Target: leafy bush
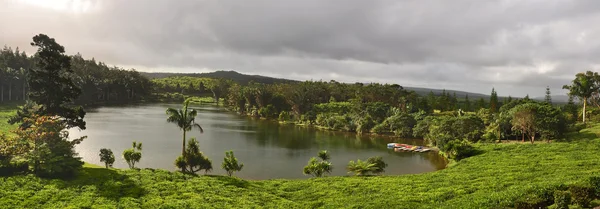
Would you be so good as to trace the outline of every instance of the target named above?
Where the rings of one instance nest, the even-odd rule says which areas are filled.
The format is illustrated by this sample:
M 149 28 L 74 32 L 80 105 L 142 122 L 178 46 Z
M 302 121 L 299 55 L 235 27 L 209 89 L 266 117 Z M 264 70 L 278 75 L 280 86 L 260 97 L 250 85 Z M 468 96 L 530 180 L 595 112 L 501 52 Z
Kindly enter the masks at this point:
M 443 151 L 444 151 L 448 154 L 449 158 L 459 160 L 475 155 L 476 151 L 476 149 L 472 146 L 471 146 L 469 142 L 465 141 L 454 140 L 450 140 L 444 147 Z
M 568 209 L 570 204 L 571 204 L 571 193 L 568 191 L 564 191 L 556 190 L 554 193 L 554 200 L 556 207 L 556 209 Z
M 569 190 L 572 196 L 572 202 L 582 207 L 588 207 L 591 201 L 593 200 L 595 191 L 593 190 L 595 189 L 587 185 L 571 185 L 570 187 L 569 185 Z
M 226 152 L 226 156 L 222 164 L 222 168 L 227 172 L 229 176 L 232 176 L 234 172 L 239 171 L 241 171 L 244 165 L 243 163 L 238 163 L 237 159 L 234 155 L 233 151 L 228 151 L 230 152 Z
M 134 169 L 135 168 L 135 164 L 141 160 L 142 155 L 141 150 L 142 152 L 142 143 L 138 143 L 134 141 L 132 144 L 132 148 L 124 150 L 123 154 L 123 158 L 125 159 L 130 169 Z
M 367 162 L 368 161 L 361 161 L 359 158 L 356 162 L 354 161 L 350 161 L 347 167 L 348 172 L 351 173 L 355 173 L 355 175 L 359 176 L 363 176 L 374 171 L 376 169 L 377 169 L 375 164 Z
M 195 173 L 199 171 L 204 170 L 206 174 L 212 170 L 212 164 L 211 160 L 204 156 L 202 152 L 200 152 L 198 142 L 195 138 L 191 138 L 188 142 L 184 156 L 180 156 L 175 160 L 175 165 L 184 172 L 191 173 Z
M 383 161 L 382 157 L 378 156 L 376 157 L 372 157 L 368 158 L 367 162 L 375 165 L 374 167 L 376 168 L 371 171 L 375 174 L 379 174 L 385 172 L 385 169 L 388 165 Z
M 34 116 L 29 118 L 24 118 L 24 123 L 31 124 L 31 127 L 24 129 L 19 129 L 16 131 L 18 138 L 23 142 L 34 144 L 35 145 L 25 150 L 26 154 L 23 156 L 29 163 L 36 175 L 47 177 L 55 177 L 64 178 L 73 177 L 79 169 L 81 169 L 84 163 L 75 151 L 75 146 L 81 142 L 85 137 L 69 140 L 68 133 L 66 130 L 67 124 L 62 120 L 57 117 L 45 116 Z
M 113 164 L 115 160 L 114 154 L 113 154 L 112 150 L 104 148 L 103 147 L 100 151 L 99 155 L 100 157 L 100 161 L 105 163 L 106 168 L 112 167 Z
M 314 157 L 311 158 L 308 163 L 303 169 L 303 173 L 306 175 L 311 175 L 315 177 L 320 177 L 324 175 L 326 173 L 330 174 L 333 168 L 332 164 L 333 163 L 329 162 L 330 157 L 329 153 L 325 150 L 323 150 L 319 152 L 318 156 L 320 160 Z

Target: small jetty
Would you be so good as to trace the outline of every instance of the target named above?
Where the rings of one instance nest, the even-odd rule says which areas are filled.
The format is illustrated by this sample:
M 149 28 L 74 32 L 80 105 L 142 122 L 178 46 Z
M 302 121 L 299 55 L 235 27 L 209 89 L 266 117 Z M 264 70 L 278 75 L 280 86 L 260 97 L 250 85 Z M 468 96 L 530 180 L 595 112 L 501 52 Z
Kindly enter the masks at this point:
M 396 143 L 388 143 L 387 146 L 388 149 L 392 149 L 395 151 L 401 151 L 420 152 L 426 152 L 431 151 L 431 149 L 426 147 L 421 146 L 411 145 Z

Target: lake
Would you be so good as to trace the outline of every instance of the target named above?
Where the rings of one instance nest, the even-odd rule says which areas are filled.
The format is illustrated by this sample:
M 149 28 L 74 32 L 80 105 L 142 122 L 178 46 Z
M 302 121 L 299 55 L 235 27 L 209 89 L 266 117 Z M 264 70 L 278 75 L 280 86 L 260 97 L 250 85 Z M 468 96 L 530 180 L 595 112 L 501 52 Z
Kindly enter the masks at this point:
M 246 179 L 263 179 L 284 178 L 289 179 L 310 178 L 301 173 L 303 168 L 311 157 L 316 156 L 319 150 L 329 150 L 334 168 L 332 175 L 338 176 L 349 175 L 345 169 L 350 160 L 365 159 L 374 156 L 382 156 L 388 166 L 384 175 L 414 174 L 444 169 L 446 162 L 437 153 L 431 152 L 423 153 L 395 152 L 386 148 L 386 143 L 395 142 L 422 145 L 422 140 L 399 139 L 388 137 L 359 135 L 349 133 L 319 130 L 241 116 L 213 105 L 189 106 L 198 110 L 197 122 L 204 128 L 204 134 L 195 129 L 187 133 L 188 139 L 194 136 L 198 139 L 201 151 L 212 160 L 213 170 L 210 174 L 226 174 L 220 167 L 226 151 L 232 150 L 240 162 L 244 163 L 243 171 L 233 174 Z M 89 110 L 86 116 L 87 130 L 82 131 L 70 129 L 70 137 L 89 136 L 76 149 L 85 162 L 101 165 L 98 154 L 101 148 L 110 148 L 116 157 L 114 168 L 129 168 L 122 156 L 122 152 L 131 147 L 132 141 L 143 142 L 142 160 L 135 167 L 175 170 L 174 161 L 181 153 L 182 139 L 182 132 L 175 124 L 167 123 L 165 110 L 169 107 L 181 108 L 182 104 L 152 104 L 120 107 L 105 107 Z

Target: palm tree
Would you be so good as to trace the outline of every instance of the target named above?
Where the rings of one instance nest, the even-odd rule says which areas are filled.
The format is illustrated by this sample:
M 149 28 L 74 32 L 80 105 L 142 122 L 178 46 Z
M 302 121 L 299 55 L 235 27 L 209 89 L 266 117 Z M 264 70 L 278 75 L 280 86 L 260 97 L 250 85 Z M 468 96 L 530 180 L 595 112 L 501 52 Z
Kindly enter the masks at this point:
M 169 107 L 166 111 L 167 116 L 168 114 L 167 122 L 173 123 L 177 125 L 183 132 L 183 140 L 182 155 L 185 156 L 186 134 L 187 131 L 191 131 L 195 127 L 199 129 L 202 134 L 203 130 L 199 124 L 195 123 L 195 118 L 197 115 L 197 111 L 193 109 L 188 110 L 188 106 L 190 101 L 189 99 L 184 102 L 183 109 L 177 110 Z
M 598 83 L 600 81 L 600 77 L 597 72 L 588 71 L 585 73 L 580 73 L 576 74 L 576 78 L 572 81 L 572 85 L 564 85 L 563 88 L 569 90 L 569 95 L 577 97 L 582 101 L 583 105 L 583 121 L 585 124 L 586 114 L 586 105 L 589 99 L 593 93 L 599 91 L 600 87 Z

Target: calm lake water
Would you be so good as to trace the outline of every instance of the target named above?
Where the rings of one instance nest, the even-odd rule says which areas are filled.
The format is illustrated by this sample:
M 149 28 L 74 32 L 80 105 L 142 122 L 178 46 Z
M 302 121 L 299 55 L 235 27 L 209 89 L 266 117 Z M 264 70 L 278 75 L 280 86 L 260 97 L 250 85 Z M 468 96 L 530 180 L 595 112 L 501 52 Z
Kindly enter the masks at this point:
M 386 137 L 358 136 L 352 133 L 325 131 L 291 125 L 285 125 L 238 115 L 211 105 L 192 106 L 199 111 L 197 122 L 205 129 L 202 135 L 197 129 L 187 133 L 188 138 L 196 137 L 200 144 L 200 150 L 212 160 L 214 169 L 210 174 L 226 174 L 220 167 L 226 151 L 233 150 L 237 159 L 245 164 L 243 170 L 235 175 L 247 179 L 300 178 L 310 178 L 302 174 L 302 170 L 310 158 L 317 155 L 319 150 L 326 150 L 330 152 L 334 169 L 332 175 L 348 175 L 345 167 L 350 160 L 365 159 L 372 156 L 381 156 L 388 165 L 385 175 L 413 174 L 433 171 L 445 168 L 445 161 L 434 152 L 424 153 L 395 152 L 386 148 L 386 143 L 397 142 L 421 145 L 422 140 L 403 140 Z M 174 161 L 181 153 L 182 131 L 174 124 L 167 123 L 165 111 L 168 107 L 181 108 L 181 104 L 153 104 L 146 105 L 119 107 L 106 107 L 89 110 L 85 118 L 87 122 L 87 131 L 70 130 L 70 137 L 89 136 L 76 148 L 84 161 L 100 165 L 98 153 L 101 148 L 109 148 L 114 152 L 116 160 L 114 168 L 128 168 L 122 156 L 123 150 L 130 148 L 132 141 L 143 142 L 142 159 L 136 167 L 175 170 Z

